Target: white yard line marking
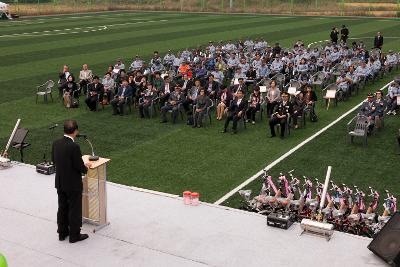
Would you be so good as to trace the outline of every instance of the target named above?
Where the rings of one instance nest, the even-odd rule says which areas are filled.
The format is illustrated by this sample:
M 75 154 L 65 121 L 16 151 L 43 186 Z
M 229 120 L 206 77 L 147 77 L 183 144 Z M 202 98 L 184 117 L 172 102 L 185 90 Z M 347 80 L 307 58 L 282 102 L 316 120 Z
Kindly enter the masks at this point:
M 46 36 L 66 34 L 78 34 L 83 32 L 83 33 L 100 31 L 109 29 L 107 28 L 109 27 L 122 26 L 139 24 L 144 23 L 148 23 L 165 22 L 169 20 L 163 19 L 161 20 L 139 21 L 122 23 L 105 25 L 97 26 L 79 27 L 70 29 L 69 28 L 61 30 L 54 30 L 50 31 L 48 30 L 39 32 L 21 33 L 12 34 L 0 35 L 0 38 L 12 37 L 31 36 Z M 78 31 L 75 30 L 80 30 Z
M 236 193 L 247 185 L 261 176 L 264 172 L 264 170 L 268 171 L 283 160 L 291 155 L 305 145 L 326 131 L 347 116 L 356 110 L 362 104 L 364 100 L 363 101 L 339 117 L 334 121 L 329 124 L 296 146 L 291 149 L 287 152 L 274 161 L 258 172 L 249 178 L 238 186 L 222 197 L 213 203 L 219 205 L 221 204 Z M 383 90 L 389 86 L 393 82 L 391 81 L 379 90 Z

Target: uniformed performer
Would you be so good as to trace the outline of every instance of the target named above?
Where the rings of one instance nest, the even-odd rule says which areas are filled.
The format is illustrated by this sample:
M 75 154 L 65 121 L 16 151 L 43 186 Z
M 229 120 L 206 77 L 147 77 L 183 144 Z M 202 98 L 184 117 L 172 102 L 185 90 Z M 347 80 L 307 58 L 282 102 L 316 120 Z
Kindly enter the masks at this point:
M 275 137 L 276 136 L 275 131 L 275 125 L 280 124 L 281 130 L 280 134 L 282 139 L 284 137 L 286 126 L 288 119 L 291 115 L 293 112 L 293 106 L 289 101 L 289 95 L 285 92 L 281 94 L 282 98 L 282 99 L 275 108 L 275 112 L 273 113 L 269 122 L 269 124 L 271 132 L 271 137 Z

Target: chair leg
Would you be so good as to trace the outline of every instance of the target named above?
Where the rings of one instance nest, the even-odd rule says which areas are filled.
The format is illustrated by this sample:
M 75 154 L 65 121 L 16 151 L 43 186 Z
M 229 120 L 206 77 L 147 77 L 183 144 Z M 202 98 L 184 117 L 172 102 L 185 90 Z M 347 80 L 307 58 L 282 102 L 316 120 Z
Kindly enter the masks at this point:
M 53 103 L 54 101 L 52 95 L 52 93 L 50 93 L 50 96 Z

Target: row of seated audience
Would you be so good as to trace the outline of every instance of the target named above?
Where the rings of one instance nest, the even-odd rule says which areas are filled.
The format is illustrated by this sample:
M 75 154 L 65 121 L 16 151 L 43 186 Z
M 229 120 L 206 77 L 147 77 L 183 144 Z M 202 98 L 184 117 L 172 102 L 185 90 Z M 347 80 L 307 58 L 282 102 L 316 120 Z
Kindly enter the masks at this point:
M 87 64 L 83 65 L 79 75 L 79 82 L 76 82 L 68 66 L 64 66 L 63 72 L 59 76 L 59 89 L 64 98 L 66 107 L 74 106 L 80 94 L 86 95 L 86 104 L 91 111 L 96 111 L 99 104 L 104 105 L 111 104 L 114 114 L 123 115 L 125 106 L 134 105 L 138 107 L 141 118 L 149 117 L 157 108 L 161 115 L 161 122 L 167 122 L 167 112 L 172 112 L 172 120 L 174 124 L 180 113 L 185 111 L 192 127 L 201 127 L 204 118 L 210 107 L 215 105 L 217 121 L 226 116 L 224 132 L 226 132 L 230 121 L 233 121 L 233 133 L 236 133 L 238 120 L 254 123 L 256 114 L 264 107 L 270 120 L 271 136 L 275 136 L 273 125 L 280 124 L 282 137 L 290 115 L 296 129 L 298 117 L 306 112 L 310 112 L 310 118 L 316 118 L 315 109 L 316 94 L 311 85 L 317 73 L 322 73 L 324 81 L 328 81 L 335 77 L 338 65 L 342 66 L 336 80 L 339 96 L 349 95 L 359 83 L 375 78 L 383 71 L 391 71 L 399 62 L 399 56 L 392 51 L 385 55 L 379 51 L 372 51 L 371 55 L 365 47 L 353 45 L 350 49 L 343 43 L 339 46 L 328 42 L 325 47 L 307 49 L 301 41 L 296 42 L 292 49 L 282 48 L 278 43 L 272 48 L 261 38 L 254 41 L 248 39 L 244 41 L 221 43 L 215 46 L 212 41 L 205 49 L 187 49 L 175 55 L 170 50 L 162 59 L 156 50 L 148 65 L 137 55 L 127 71 L 121 59 L 113 66 L 109 66 L 103 78 L 93 75 Z M 284 85 L 294 81 L 299 82 L 298 92 L 289 99 Z M 389 100 L 390 114 L 395 114 L 398 102 Z M 388 93 L 388 98 L 394 99 L 399 92 L 393 89 Z M 260 86 L 267 84 L 267 90 L 260 93 Z

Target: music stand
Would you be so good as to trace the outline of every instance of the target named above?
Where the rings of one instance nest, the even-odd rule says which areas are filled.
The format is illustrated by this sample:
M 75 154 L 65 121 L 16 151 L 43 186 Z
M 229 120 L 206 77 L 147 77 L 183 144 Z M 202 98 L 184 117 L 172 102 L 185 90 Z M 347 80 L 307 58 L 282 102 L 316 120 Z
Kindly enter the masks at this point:
M 29 143 L 25 143 L 24 141 L 29 131 L 30 130 L 28 130 L 24 128 L 18 128 L 13 138 L 11 143 L 12 147 L 19 150 L 20 152 L 20 156 L 21 162 L 25 162 L 23 160 L 23 149 L 31 145 Z

